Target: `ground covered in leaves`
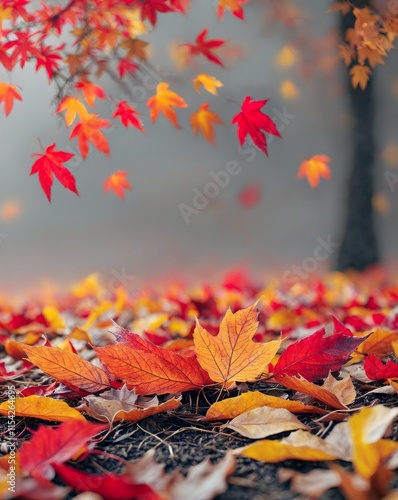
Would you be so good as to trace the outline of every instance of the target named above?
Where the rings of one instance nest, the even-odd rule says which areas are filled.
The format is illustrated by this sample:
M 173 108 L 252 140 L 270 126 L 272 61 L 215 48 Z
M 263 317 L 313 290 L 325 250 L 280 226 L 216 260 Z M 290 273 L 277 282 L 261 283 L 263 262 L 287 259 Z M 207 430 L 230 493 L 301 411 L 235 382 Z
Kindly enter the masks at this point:
M 171 500 L 330 498 L 364 499 L 398 498 L 398 359 L 398 282 L 377 269 L 365 275 L 332 274 L 303 283 L 253 282 L 240 272 L 230 272 L 222 283 L 189 287 L 174 283 L 159 289 L 148 287 L 130 292 L 122 287 L 109 289 L 94 275 L 62 294 L 47 288 L 27 300 L 1 298 L 0 313 L 1 444 L 0 487 L 1 497 L 56 500 L 65 498 Z

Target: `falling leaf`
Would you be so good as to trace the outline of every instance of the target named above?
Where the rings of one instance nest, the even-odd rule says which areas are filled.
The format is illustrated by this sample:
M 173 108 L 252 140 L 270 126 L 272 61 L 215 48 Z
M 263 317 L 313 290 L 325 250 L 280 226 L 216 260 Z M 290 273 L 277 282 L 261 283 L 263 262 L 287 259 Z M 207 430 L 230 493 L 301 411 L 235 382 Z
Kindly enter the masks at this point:
M 238 199 L 240 203 L 244 208 L 249 209 L 259 204 L 261 201 L 263 194 L 263 190 L 261 186 L 257 183 L 253 183 L 248 185 L 240 191 L 238 195 Z
M 281 344 L 281 339 L 262 344 L 252 342 L 258 326 L 258 317 L 257 304 L 254 305 L 233 313 L 228 309 L 221 323 L 218 335 L 213 336 L 197 322 L 193 336 L 198 360 L 202 368 L 206 370 L 213 381 L 225 384 L 234 381 L 246 382 L 256 380 L 263 372 L 276 353 Z
M 214 112 L 209 109 L 210 103 L 203 103 L 198 110 L 191 115 L 190 119 L 190 123 L 192 128 L 195 135 L 200 131 L 206 140 L 207 140 L 211 143 L 215 144 L 214 133 L 214 124 L 222 124 L 223 122 L 219 116 Z
M 169 84 L 161 81 L 157 86 L 156 94 L 147 100 L 147 105 L 150 109 L 150 116 L 154 124 L 157 119 L 161 111 L 167 120 L 168 119 L 176 128 L 180 128 L 176 113 L 172 106 L 183 108 L 188 107 L 188 106 L 184 99 L 174 92 L 169 89 Z
M 313 189 L 318 186 L 321 177 L 330 180 L 331 178 L 331 174 L 329 165 L 327 163 L 332 161 L 330 157 L 326 155 L 316 155 L 305 160 L 300 164 L 299 169 L 297 174 L 297 178 L 307 177 L 308 181 L 310 185 Z
M 202 369 L 195 358 L 181 355 L 157 346 L 135 334 L 130 333 L 129 344 L 120 343 L 95 349 L 99 358 L 115 376 L 126 382 L 129 387 L 134 387 L 138 395 L 174 393 L 191 390 L 200 389 L 210 383 L 206 373 Z
M 20 94 L 16 85 L 9 84 L 4 82 L 0 82 L 0 102 L 4 102 L 4 110 L 5 116 L 9 115 L 13 108 L 15 99 L 21 101 L 23 100 Z
M 214 53 L 215 49 L 222 47 L 226 43 L 225 40 L 217 39 L 206 39 L 208 33 L 208 29 L 205 29 L 197 36 L 194 44 L 187 43 L 182 46 L 187 47 L 191 56 L 203 55 L 206 58 L 211 62 L 223 66 L 223 64 L 219 57 Z
M 319 413 L 324 414 L 328 412 L 318 407 L 303 404 L 299 401 L 294 401 L 264 394 L 258 391 L 249 391 L 236 397 L 230 397 L 212 404 L 206 414 L 205 420 L 225 420 L 232 419 L 244 413 L 263 406 L 280 409 L 284 408 L 293 413 Z
M 389 213 L 391 209 L 390 201 L 388 197 L 385 193 L 381 192 L 377 193 L 376 192 L 372 198 L 372 206 L 375 211 L 381 215 L 385 215 Z
M 5 222 L 8 222 L 17 218 L 21 214 L 22 210 L 22 205 L 20 201 L 16 200 L 8 200 L 3 203 L 0 207 L 0 215 L 1 219 Z
M 283 98 L 287 100 L 297 100 L 300 96 L 300 91 L 299 89 L 292 81 L 288 80 L 284 80 L 281 84 L 279 88 L 280 93 L 282 97 Z
M 244 14 L 243 5 L 247 3 L 250 0 L 218 0 L 217 9 L 217 15 L 219 19 L 223 19 L 226 10 L 229 10 L 231 13 L 233 15 L 239 19 L 244 20 Z
M 113 118 L 119 118 L 121 122 L 126 128 L 130 125 L 138 129 L 143 132 L 144 132 L 143 124 L 139 118 L 139 113 L 133 107 L 129 105 L 127 101 L 123 100 L 118 102 L 117 106 L 112 115 Z
M 381 153 L 381 157 L 384 162 L 389 166 L 392 168 L 397 168 L 398 166 L 398 146 L 395 142 L 391 142 L 386 146 L 384 147 Z
M 214 95 L 218 95 L 217 89 L 224 86 L 222 82 L 218 80 L 213 76 L 206 74 L 202 73 L 199 74 L 192 80 L 194 88 L 196 92 L 200 93 L 201 86 L 210 93 Z
M 63 164 L 75 156 L 73 153 L 55 150 L 55 143 L 47 147 L 44 154 L 40 154 L 36 153 L 31 156 L 35 157 L 39 157 L 32 166 L 30 175 L 38 174 L 39 181 L 42 189 L 50 202 L 51 202 L 51 192 L 53 181 L 53 174 L 57 178 L 60 183 L 67 189 L 78 195 L 79 195 L 76 185 L 75 179 L 73 175 Z
M 371 74 L 372 74 L 372 70 L 368 66 L 356 64 L 351 68 L 350 73 L 352 80 L 352 85 L 354 89 L 360 86 L 362 90 L 365 90 Z
M 23 417 L 29 417 L 58 422 L 63 422 L 69 420 L 76 420 L 85 421 L 85 418 L 75 409 L 70 407 L 66 402 L 46 397 L 31 395 L 31 396 L 15 398 L 15 415 Z M 7 415 L 10 407 L 8 400 L 0 405 L 0 414 Z
M 275 56 L 275 61 L 277 65 L 283 68 L 287 68 L 291 66 L 296 62 L 297 58 L 297 53 L 295 49 L 291 46 L 290 45 L 286 45 L 280 49 L 277 53 L 276 58 Z
M 309 336 L 292 344 L 283 352 L 275 366 L 273 374 L 277 381 L 281 375 L 287 375 L 294 376 L 299 374 L 309 381 L 315 381 L 326 377 L 330 371 L 338 371 L 348 360 L 351 354 L 356 348 L 365 338 L 358 338 L 351 335 L 336 332 L 332 335 L 326 336 L 325 328 L 321 328 Z
M 292 433 L 287 437 L 279 441 L 269 440 L 261 440 L 240 449 L 236 450 L 236 453 L 252 459 L 272 463 L 280 462 L 285 460 L 292 459 L 308 461 L 320 461 L 333 460 L 338 458 L 333 449 L 322 439 L 303 430 L 299 430 Z
M 268 102 L 269 99 L 257 101 L 253 100 L 250 96 L 246 96 L 241 107 L 241 112 L 235 115 L 232 120 L 231 124 L 237 124 L 237 131 L 240 144 L 242 147 L 248 134 L 249 135 L 254 144 L 267 155 L 267 144 L 265 132 L 274 136 L 281 137 L 281 136 L 273 120 L 267 115 L 261 112 L 261 108 Z
M 127 172 L 125 171 L 119 170 L 115 172 L 104 181 L 104 188 L 105 194 L 112 190 L 119 198 L 124 199 L 125 197 L 125 190 L 132 190 L 131 184 L 129 182 L 127 178 Z
M 72 96 L 65 96 L 60 102 L 57 108 L 56 113 L 60 113 L 66 110 L 65 117 L 65 123 L 68 128 L 78 116 L 79 119 L 87 119 L 89 114 L 86 108 L 82 102 L 76 98 Z
M 76 354 L 65 351 L 57 347 L 47 347 L 39 346 L 35 347 L 29 346 L 24 346 L 24 349 L 30 361 L 41 369 L 45 373 L 53 377 L 67 386 L 73 389 L 79 388 L 88 392 L 97 392 L 104 389 L 109 389 L 110 382 L 104 371 L 96 367 Z
M 52 479 L 55 473 L 52 465 L 65 462 L 70 459 L 83 450 L 92 438 L 103 430 L 108 426 L 104 424 L 95 424 L 90 422 L 78 420 L 70 420 L 65 422 L 55 429 L 47 426 L 41 426 L 33 435 L 30 441 L 24 442 L 19 452 L 19 463 L 22 470 L 29 473 L 35 478 Z
M 70 134 L 70 138 L 76 137 L 78 141 L 78 146 L 83 159 L 87 157 L 89 150 L 89 142 L 91 142 L 98 150 L 107 155 L 109 155 L 109 145 L 108 141 L 100 129 L 106 128 L 111 126 L 111 123 L 107 120 L 100 118 L 95 114 L 89 114 L 85 117 L 80 119 L 80 121 L 75 125 Z
M 283 408 L 272 408 L 265 406 L 253 409 L 242 414 L 234 418 L 228 423 L 220 427 L 222 428 L 228 428 L 233 430 L 245 437 L 252 439 L 259 439 L 284 432 L 299 429 L 308 429 L 308 427 L 300 422 L 291 412 Z

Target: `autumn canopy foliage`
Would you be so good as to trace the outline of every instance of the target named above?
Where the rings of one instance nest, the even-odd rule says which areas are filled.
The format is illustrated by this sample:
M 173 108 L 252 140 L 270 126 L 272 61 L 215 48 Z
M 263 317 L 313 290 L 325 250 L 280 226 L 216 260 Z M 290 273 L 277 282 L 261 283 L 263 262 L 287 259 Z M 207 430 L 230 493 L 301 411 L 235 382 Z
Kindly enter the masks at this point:
M 190 104 L 172 88 L 171 83 L 159 79 L 156 92 L 146 100 L 147 109 L 138 109 L 128 98 L 134 86 L 151 66 L 151 47 L 145 36 L 156 27 L 161 15 L 185 15 L 191 7 L 191 0 L 125 0 L 116 2 L 112 0 L 70 0 L 59 5 L 21 0 L 1 0 L 1 29 L 0 64 L 9 74 L 8 80 L 0 82 L 0 99 L 6 117 L 24 98 L 23 81 L 12 81 L 12 70 L 34 64 L 36 72 L 44 72 L 54 92 L 54 113 L 62 115 L 71 140 L 76 140 L 79 153 L 85 160 L 93 147 L 105 155 L 110 155 L 109 141 L 104 133 L 114 120 L 120 120 L 124 127 L 135 129 L 130 133 L 146 132 L 142 119 L 143 113 L 148 113 L 154 124 L 162 116 L 177 128 L 181 128 L 180 121 Z M 344 63 L 349 66 L 353 85 L 364 89 L 375 65 L 382 63 L 393 46 L 398 24 L 396 17 L 367 8 L 355 8 L 348 2 L 338 1 L 329 10 L 346 15 L 352 11 L 355 17 L 355 26 L 346 32 L 345 41 L 339 48 Z M 241 110 L 237 115 L 232 111 L 235 103 L 229 103 L 231 118 L 222 118 L 212 108 L 212 103 L 205 97 L 198 109 L 189 111 L 188 122 L 195 134 L 200 133 L 205 140 L 215 145 L 215 127 L 232 121 L 237 127 L 238 142 L 242 146 L 247 139 L 267 155 L 267 135 L 281 136 L 274 122 L 263 108 L 269 98 L 256 101 L 249 96 L 242 96 Z M 222 70 L 227 79 L 227 67 L 223 60 L 223 52 L 231 41 L 219 38 L 206 27 L 189 41 L 178 45 L 176 58 L 184 65 L 193 64 L 200 57 L 209 70 L 198 74 L 192 82 L 196 92 L 204 91 L 215 96 L 225 84 L 212 74 L 217 69 Z M 38 181 L 50 201 L 53 176 L 67 189 L 78 195 L 75 178 L 67 165 L 71 155 L 54 145 L 44 144 L 41 158 L 34 163 L 30 174 L 38 174 Z M 314 156 L 300 166 L 298 177 L 307 176 L 311 187 L 316 187 L 321 176 L 330 180 L 329 158 L 321 152 L 314 152 Z M 214 15 L 221 19 L 228 14 L 245 22 L 245 9 L 250 0 L 217 0 Z M 125 171 L 117 171 L 104 184 L 105 191 L 111 190 L 122 199 L 130 185 Z M 118 82 L 125 98 L 116 100 L 107 93 L 102 82 L 104 75 Z M 99 116 L 94 110 L 97 100 L 112 100 L 113 111 L 109 117 Z M 289 23 L 290 15 L 295 16 L 288 5 L 283 16 L 278 6 L 272 6 L 274 19 Z M 289 58 L 295 57 L 292 49 L 287 48 L 278 56 L 281 65 L 289 64 Z M 287 98 L 298 91 L 288 81 L 281 91 Z

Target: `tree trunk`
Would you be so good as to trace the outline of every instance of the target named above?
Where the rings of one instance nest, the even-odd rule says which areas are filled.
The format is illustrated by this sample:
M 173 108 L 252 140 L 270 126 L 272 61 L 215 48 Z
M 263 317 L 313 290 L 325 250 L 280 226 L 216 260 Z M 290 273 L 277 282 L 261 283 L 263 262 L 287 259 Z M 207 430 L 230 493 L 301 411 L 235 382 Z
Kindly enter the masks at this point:
M 375 161 L 374 120 L 375 111 L 374 106 L 374 84 L 372 76 L 363 92 L 360 87 L 353 88 L 347 71 L 347 82 L 353 121 L 353 162 L 348 184 L 347 213 L 342 241 L 337 260 L 337 270 L 344 270 L 353 269 L 361 271 L 380 261 L 379 247 L 374 224 L 374 216 L 372 204 L 372 199 L 374 192 L 374 165 Z M 342 16 L 341 31 L 343 38 L 347 29 L 353 27 L 355 18 L 352 13 Z M 352 2 L 357 7 L 369 6 L 370 2 L 366 0 L 357 0 Z

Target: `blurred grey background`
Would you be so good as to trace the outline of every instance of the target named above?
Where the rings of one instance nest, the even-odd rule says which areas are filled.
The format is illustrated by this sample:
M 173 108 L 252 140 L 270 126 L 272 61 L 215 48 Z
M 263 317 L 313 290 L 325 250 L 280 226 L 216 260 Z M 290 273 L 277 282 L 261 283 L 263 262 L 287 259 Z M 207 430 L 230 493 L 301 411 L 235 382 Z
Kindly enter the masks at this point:
M 43 71 L 35 75 L 33 64 L 12 73 L 12 82 L 22 88 L 23 102 L 17 102 L 8 119 L 2 115 L 0 205 L 4 209 L 0 225 L 0 263 L 1 289 L 6 292 L 33 286 L 46 279 L 68 284 L 96 270 L 108 277 L 122 274 L 156 282 L 170 277 L 211 279 L 223 270 L 244 265 L 258 275 L 266 271 L 281 272 L 313 255 L 319 237 L 339 242 L 343 219 L 346 180 L 351 158 L 350 120 L 344 88 L 342 64 L 325 73 L 304 43 L 301 54 L 314 69 L 313 78 L 303 78 L 299 62 L 286 69 L 277 64 L 276 57 L 284 46 L 298 38 L 293 29 L 285 28 L 274 22 L 266 23 L 268 0 L 247 5 L 245 24 L 226 13 L 223 21 L 217 20 L 212 2 L 194 2 L 190 15 L 161 15 L 157 28 L 146 37 L 153 45 L 153 63 L 163 79 L 190 104 L 190 109 L 177 111 L 184 130 L 176 130 L 162 118 L 152 127 L 145 102 L 154 92 L 156 80 L 148 76 L 148 88 L 138 88 L 136 107 L 142 114 L 146 135 L 118 124 L 107 133 L 111 148 L 111 159 L 92 149 L 87 159 L 73 167 L 80 193 L 80 199 L 54 182 L 51 206 L 41 190 L 36 176 L 29 177 L 33 152 L 40 152 L 39 138 L 45 147 L 55 142 L 58 149 L 76 152 L 76 143 L 68 140 L 68 132 L 54 114 L 53 89 L 49 88 Z M 387 262 L 396 259 L 398 239 L 395 228 L 398 212 L 398 196 L 385 180 L 386 170 L 397 175 L 398 121 L 397 53 L 393 51 L 385 66 L 378 68 L 377 91 L 379 163 L 377 173 L 379 215 L 377 219 L 383 254 Z M 269 158 L 257 151 L 252 161 L 240 153 L 235 130 L 229 123 L 246 94 L 258 99 L 270 99 L 264 111 L 275 117 L 275 113 L 294 115 L 280 132 L 284 140 L 276 139 L 269 144 Z M 170 43 L 191 42 L 204 27 L 208 27 L 211 38 L 225 38 L 244 52 L 241 58 L 227 60 L 225 69 L 199 59 L 195 67 L 178 70 L 170 57 Z M 211 179 L 208 172 L 224 170 L 230 160 L 238 161 L 242 169 L 209 205 L 186 224 L 179 210 L 179 204 L 192 205 L 194 187 L 201 190 Z M 217 147 L 212 146 L 191 132 L 188 117 L 203 101 L 207 101 L 228 125 L 216 129 Z M 315 37 L 324 37 L 332 28 L 337 28 L 338 15 L 326 13 L 329 1 L 303 0 L 296 3 Z M 312 190 L 306 180 L 295 179 L 298 167 L 305 158 L 316 154 L 328 154 L 332 159 L 332 181 L 322 180 L 317 189 Z M 114 170 L 127 170 L 133 187 L 124 202 L 112 195 L 103 195 L 102 183 Z M 217 98 L 203 91 L 198 95 L 192 89 L 191 79 L 201 72 L 210 73 L 225 83 Z M 248 210 L 239 203 L 238 196 L 244 187 L 253 183 L 263 187 L 261 202 Z M 281 95 L 281 84 L 286 80 L 293 82 L 301 95 L 294 99 Z M 114 100 L 123 99 L 123 93 L 115 83 L 103 81 L 104 86 Z M 109 118 L 114 108 L 110 101 L 97 105 L 97 113 Z M 21 211 L 16 217 L 10 216 L 14 205 Z M 321 266 L 332 266 L 334 255 Z M 0 79 L 8 82 L 9 77 L 5 72 Z

